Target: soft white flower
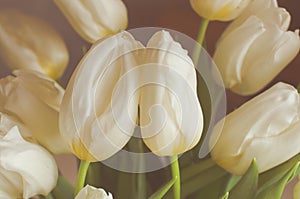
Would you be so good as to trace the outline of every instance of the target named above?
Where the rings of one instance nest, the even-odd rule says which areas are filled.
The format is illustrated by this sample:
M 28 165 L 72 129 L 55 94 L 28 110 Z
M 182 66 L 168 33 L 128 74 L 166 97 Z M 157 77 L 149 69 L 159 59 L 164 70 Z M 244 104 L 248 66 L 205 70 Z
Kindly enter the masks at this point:
M 67 147 L 60 135 L 58 122 L 59 120 L 59 116 L 60 104 L 65 90 L 57 84 L 54 80 L 38 72 L 29 70 L 19 70 L 14 72 L 15 76 L 8 76 L 0 80 L 0 102 L 1 122 L 2 128 L 7 129 L 6 130 L 14 125 L 18 125 L 23 135 L 31 134 L 38 142 L 49 150 L 54 153 L 64 153 L 68 152 Z
M 300 100 L 299 95 L 296 89 L 288 84 L 279 83 L 263 93 L 249 101 L 228 115 L 215 126 L 215 132 L 211 139 L 211 143 L 217 143 L 213 146 L 211 153 L 212 158 L 222 167 L 232 173 L 239 175 L 243 174 L 247 169 L 254 157 L 256 159 L 259 171 L 262 172 L 272 168 L 286 161 L 300 152 L 300 147 L 299 143 L 300 137 Z M 221 131 L 220 135 L 216 134 Z
M 182 153 L 192 148 L 199 140 L 202 132 L 203 120 L 201 108 L 196 95 L 196 75 L 194 66 L 186 51 L 176 42 L 172 38 L 168 32 L 162 31 L 155 34 L 150 40 L 146 48 L 134 39 L 130 33 L 123 32 L 95 44 L 79 64 L 68 85 L 62 103 L 60 115 L 60 129 L 69 146 L 78 157 L 89 161 L 99 161 L 109 158 L 120 150 L 126 145 L 133 134 L 136 127 L 136 122 L 140 122 L 142 137 L 149 148 L 157 155 L 172 155 Z M 140 118 L 138 118 L 138 105 L 140 109 Z
M 98 188 L 98 189 L 94 187 L 87 185 L 76 195 L 75 199 L 113 199 L 112 194 L 110 193 L 107 194 L 104 189 Z
M 68 63 L 69 55 L 65 44 L 60 36 L 50 25 L 38 18 L 26 14 L 20 11 L 6 9 L 2 9 L 0 13 L 0 57 L 11 69 L 32 69 L 43 73 L 55 79 L 61 77 Z
M 274 4 L 266 4 L 264 9 L 255 9 L 259 4 L 256 3 L 250 7 L 247 13 L 243 15 L 230 25 L 224 33 L 219 41 L 213 58 L 220 71 L 224 81 L 225 87 L 241 95 L 247 95 L 256 93 L 269 83 L 276 75 L 280 73 L 291 60 L 298 54 L 300 46 L 299 29 L 294 32 L 287 30 L 290 23 L 290 15 L 285 9 L 274 6 Z
M 121 0 L 72 0 L 74 1 L 66 0 L 53 0 L 63 13 L 70 23 L 80 36 L 89 42 L 92 43 L 106 36 L 114 34 L 122 30 L 126 29 L 128 21 L 127 16 L 127 10 L 124 4 Z
M 190 0 L 190 2 L 194 10 L 202 17 L 211 20 L 229 21 L 235 18 L 246 8 L 250 1 L 251 0 Z
M 42 148 L 41 146 L 27 142 L 21 137 L 17 127 L 14 127 L 4 136 L 0 138 L 0 198 L 11 199 L 22 198 L 27 199 L 39 194 L 46 195 L 56 186 L 58 174 L 58 170 L 55 161 L 49 152 Z

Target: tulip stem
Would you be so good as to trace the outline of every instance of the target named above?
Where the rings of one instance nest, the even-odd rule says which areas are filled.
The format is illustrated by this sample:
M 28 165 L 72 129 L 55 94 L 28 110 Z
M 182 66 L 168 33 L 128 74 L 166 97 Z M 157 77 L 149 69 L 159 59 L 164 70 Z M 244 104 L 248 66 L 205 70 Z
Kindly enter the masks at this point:
M 84 161 L 86 160 L 81 160 L 79 169 L 77 177 L 76 185 L 75 190 L 75 195 L 74 193 L 75 197 L 84 186 L 87 173 L 90 163 L 91 162 Z
M 177 179 L 176 180 L 173 186 L 174 199 L 180 199 L 181 197 L 181 189 L 180 172 L 178 158 L 176 155 L 171 158 L 172 165 L 171 163 L 171 166 L 173 179 Z
M 198 33 L 197 40 L 198 44 L 194 50 L 193 56 L 193 60 L 196 66 L 197 66 L 199 59 L 201 51 L 201 47 L 202 47 L 205 37 L 209 22 L 209 20 L 204 18 L 203 17 L 201 23 Z

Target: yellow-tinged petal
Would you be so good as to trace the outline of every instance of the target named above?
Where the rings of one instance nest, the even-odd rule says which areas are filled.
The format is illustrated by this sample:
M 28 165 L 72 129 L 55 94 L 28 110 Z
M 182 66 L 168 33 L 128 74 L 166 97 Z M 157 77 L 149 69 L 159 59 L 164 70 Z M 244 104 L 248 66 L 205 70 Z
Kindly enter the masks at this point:
M 47 75 L 55 79 L 61 77 L 68 63 L 69 57 L 68 51 L 64 42 L 60 36 L 50 25 L 38 18 L 26 14 L 20 11 L 6 9 L 0 11 L 0 57 L 11 69 L 30 69 L 38 71 Z

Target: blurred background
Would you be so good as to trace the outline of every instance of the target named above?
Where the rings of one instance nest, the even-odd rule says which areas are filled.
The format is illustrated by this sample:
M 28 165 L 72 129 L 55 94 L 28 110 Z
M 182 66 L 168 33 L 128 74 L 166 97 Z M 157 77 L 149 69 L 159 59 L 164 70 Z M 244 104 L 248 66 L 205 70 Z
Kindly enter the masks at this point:
M 161 27 L 175 30 L 185 34 L 195 39 L 197 35 L 199 26 L 201 19 L 192 9 L 188 0 L 124 0 L 128 10 L 129 20 L 128 29 L 143 27 Z M 22 10 L 47 21 L 62 35 L 67 45 L 70 55 L 70 60 L 69 65 L 62 79 L 62 85 L 66 85 L 74 69 L 82 57 L 82 46 L 91 46 L 78 36 L 58 9 L 51 0 L 0 0 L 0 10 L 11 7 Z M 289 83 L 296 86 L 300 83 L 300 56 L 298 55 L 295 60 L 291 63 L 270 83 L 268 87 L 276 82 L 281 81 Z M 207 36 L 207 44 L 208 52 L 212 55 L 214 51 L 216 43 L 219 37 L 228 24 L 220 22 L 211 22 L 208 29 Z M 289 30 L 294 30 L 300 27 L 300 0 L 279 0 L 279 6 L 287 9 L 292 14 L 292 22 Z M 74 181 L 75 177 L 75 158 L 65 157 L 57 157 L 57 161 L 61 164 L 63 172 L 68 178 Z M 245 102 L 251 97 L 242 97 L 227 91 L 228 112 L 230 112 Z M 10 74 L 10 71 L 0 59 L 0 78 Z M 291 189 L 289 189 L 285 198 L 292 199 Z M 68 162 L 68 164 L 64 164 L 61 162 Z

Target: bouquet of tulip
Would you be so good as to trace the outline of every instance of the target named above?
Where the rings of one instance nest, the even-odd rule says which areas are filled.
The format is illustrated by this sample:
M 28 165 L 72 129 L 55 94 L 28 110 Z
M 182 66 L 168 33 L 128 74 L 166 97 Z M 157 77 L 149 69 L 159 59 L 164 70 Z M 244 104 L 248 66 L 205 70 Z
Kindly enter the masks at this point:
M 58 83 L 68 64 L 69 56 L 66 44 L 58 33 L 44 21 L 18 10 L 2 9 L 0 13 L 0 59 L 15 71 L 0 80 L 0 199 L 32 198 L 59 199 L 104 199 L 108 198 L 139 199 L 178 199 L 182 198 L 191 199 L 280 199 L 287 184 L 300 174 L 300 98 L 297 88 L 286 83 L 280 82 L 257 94 L 298 55 L 300 47 L 299 30 L 288 32 L 291 16 L 284 8 L 279 7 L 276 0 L 190 0 L 191 6 L 202 18 L 197 42 L 180 32 L 159 28 L 141 28 L 125 31 L 127 24 L 127 8 L 121 0 L 53 0 L 55 4 L 78 34 L 93 45 L 83 48 L 82 57 L 65 89 Z M 74 186 L 62 176 L 54 159 L 55 154 L 74 154 L 78 159 L 78 175 Z M 232 21 L 219 39 L 212 59 L 205 49 L 205 33 L 210 21 Z M 226 113 L 226 88 L 242 96 L 258 94 L 231 113 Z M 294 187 L 294 199 L 300 199 L 300 183 Z

